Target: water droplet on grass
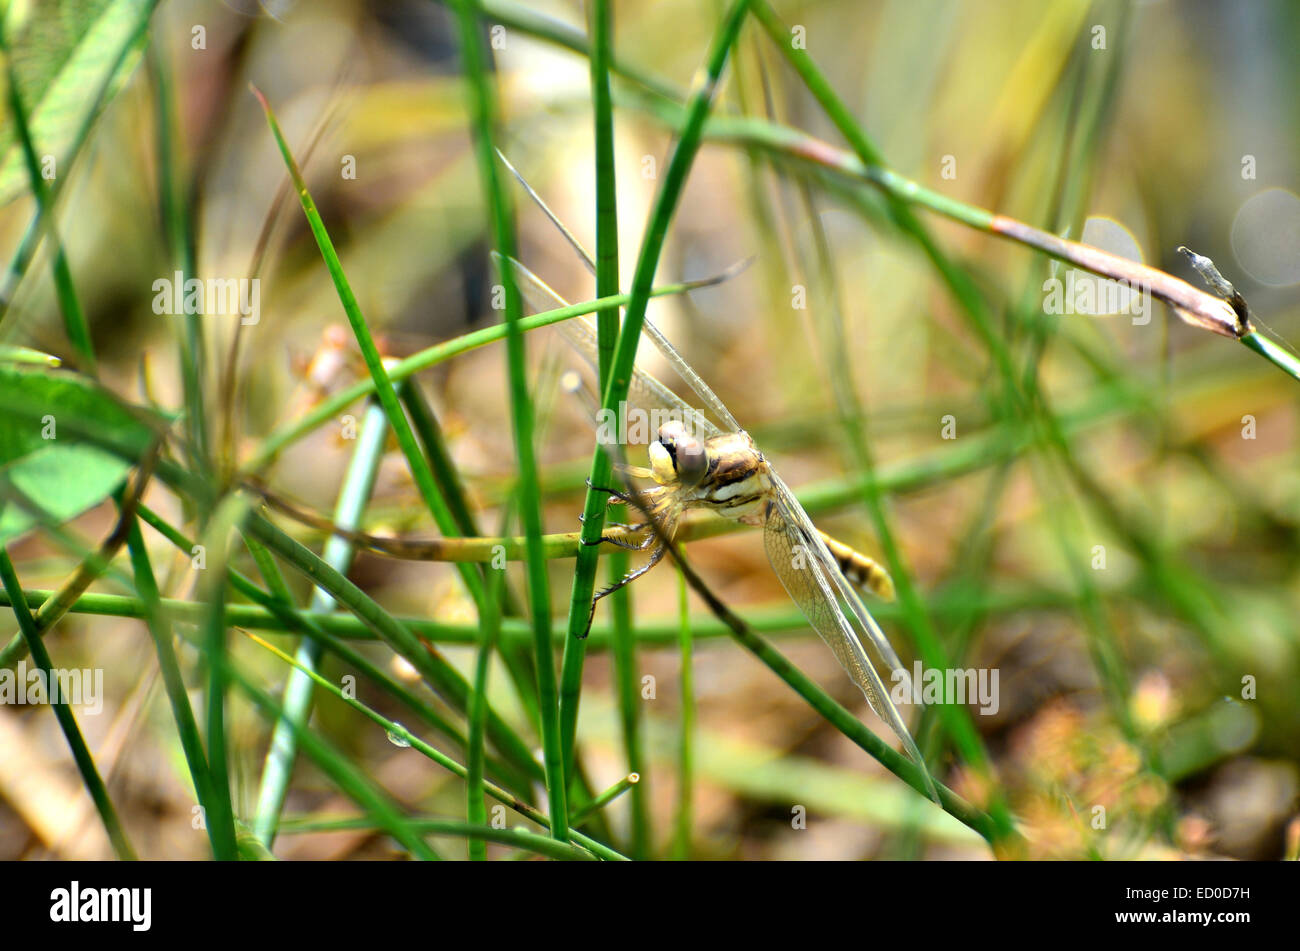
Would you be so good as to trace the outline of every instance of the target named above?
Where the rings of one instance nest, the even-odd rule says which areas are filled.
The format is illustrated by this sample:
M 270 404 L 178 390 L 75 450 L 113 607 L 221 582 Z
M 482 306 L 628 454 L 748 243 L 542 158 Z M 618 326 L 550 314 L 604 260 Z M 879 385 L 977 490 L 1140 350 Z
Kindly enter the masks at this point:
M 409 748 L 411 744 L 404 734 L 394 730 L 387 730 L 387 737 L 390 743 L 400 748 Z M 404 731 L 405 729 L 399 722 L 393 725 L 400 728 Z

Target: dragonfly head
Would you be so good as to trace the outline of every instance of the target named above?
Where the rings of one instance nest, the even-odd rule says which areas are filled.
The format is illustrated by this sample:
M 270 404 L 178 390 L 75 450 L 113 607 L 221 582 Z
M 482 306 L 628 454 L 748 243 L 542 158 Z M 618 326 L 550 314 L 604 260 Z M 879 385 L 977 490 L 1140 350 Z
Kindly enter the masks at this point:
M 681 421 L 669 421 L 660 427 L 657 438 L 648 448 L 654 481 L 660 485 L 676 483 L 690 487 L 699 485 L 707 475 L 708 461 L 704 442 L 689 431 Z

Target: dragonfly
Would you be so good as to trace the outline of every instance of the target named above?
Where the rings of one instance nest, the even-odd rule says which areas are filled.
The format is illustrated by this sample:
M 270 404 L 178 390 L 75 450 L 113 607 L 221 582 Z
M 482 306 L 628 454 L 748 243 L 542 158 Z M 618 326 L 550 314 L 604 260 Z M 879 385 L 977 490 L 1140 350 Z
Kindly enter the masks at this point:
M 892 599 L 893 587 L 887 572 L 872 559 L 819 530 L 768 459 L 713 390 L 651 321 L 645 320 L 642 331 L 719 426 L 639 365 L 633 367 L 627 405 L 664 420 L 648 448 L 649 468 L 615 464 L 626 475 L 651 481 L 651 487 L 625 492 L 605 489 L 614 501 L 630 502 L 656 524 L 616 525 L 617 535 L 606 534 L 601 540 L 650 554 L 648 561 L 593 598 L 592 612 L 599 600 L 645 574 L 663 558 L 683 514 L 698 507 L 748 525 L 762 526 L 766 554 L 779 580 L 876 713 L 898 737 L 910 758 L 920 767 L 931 799 L 940 800 L 927 766 L 864 645 L 863 636 L 909 697 L 913 696 L 908 674 L 891 644 L 866 607 L 854 582 Z M 525 299 L 537 312 L 568 306 L 568 302 L 518 260 L 505 258 Z M 597 335 L 591 321 L 578 317 L 555 325 L 593 370 L 598 371 Z M 502 155 L 503 161 L 594 273 L 592 257 Z M 628 534 L 647 531 L 642 542 L 629 541 Z
M 642 330 L 706 408 L 724 425 L 718 426 L 641 367 L 634 367 L 627 404 L 650 414 L 668 415 L 648 448 L 650 467 L 616 466 L 624 475 L 651 480 L 653 486 L 627 493 L 606 489 L 612 500 L 632 503 L 657 525 L 657 532 L 646 523 L 616 526 L 601 541 L 651 554 L 646 562 L 593 597 L 592 614 L 599 600 L 644 575 L 662 560 L 683 515 L 691 509 L 704 508 L 720 516 L 762 528 L 766 555 L 783 586 L 876 712 L 900 739 L 908 755 L 922 768 L 932 798 L 939 799 L 918 748 L 864 646 L 863 634 L 909 698 L 912 692 L 906 668 L 858 594 L 858 585 L 890 599 L 894 588 L 887 572 L 873 559 L 819 530 L 759 447 L 707 384 L 653 324 L 646 320 Z M 522 294 L 538 312 L 569 304 L 519 261 L 510 261 Z M 555 325 L 593 368 L 599 364 L 595 328 L 582 317 Z M 643 541 L 629 540 L 644 531 Z

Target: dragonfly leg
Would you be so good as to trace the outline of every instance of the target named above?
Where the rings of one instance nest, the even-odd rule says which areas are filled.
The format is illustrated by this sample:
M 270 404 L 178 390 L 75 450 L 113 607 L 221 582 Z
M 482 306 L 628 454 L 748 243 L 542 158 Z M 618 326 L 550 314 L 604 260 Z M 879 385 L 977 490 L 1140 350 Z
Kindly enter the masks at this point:
M 614 489 L 596 486 L 592 484 L 590 478 L 586 478 L 586 485 L 588 489 L 595 492 L 606 493 L 609 497 L 607 504 L 613 504 L 617 502 L 630 502 L 631 500 L 628 494 Z
M 594 595 L 586 629 L 583 635 L 584 639 L 590 629 L 599 600 L 619 590 L 651 570 L 665 556 L 667 549 L 661 542 L 655 548 L 647 562 L 627 574 L 617 582 L 601 590 Z M 648 540 L 658 541 L 657 536 L 651 535 Z
M 635 534 L 644 530 L 649 527 L 649 523 L 645 522 L 636 524 L 631 524 L 619 522 L 607 521 L 604 523 L 606 530 L 615 529 L 619 530 L 627 534 Z M 578 519 L 580 523 L 585 523 L 585 514 L 579 514 Z
M 606 535 L 591 543 L 580 539 L 580 543 L 584 545 L 596 546 L 602 543 L 608 543 L 630 551 L 645 551 L 654 543 L 655 537 L 652 533 L 639 542 L 630 541 L 623 537 Z M 635 535 L 649 527 L 645 524 L 637 525 L 626 525 L 618 523 L 614 523 L 606 526 L 606 531 L 612 529 L 620 531 L 625 535 Z
M 623 538 L 606 536 L 602 537 L 598 543 L 606 542 L 630 551 L 645 551 L 654 544 L 655 537 L 652 533 L 640 542 L 631 542 Z M 616 526 L 625 529 L 629 529 L 633 532 L 642 530 L 647 526 Z
M 601 538 L 593 542 L 582 541 L 582 544 L 594 546 L 606 542 L 631 551 L 644 551 L 652 545 L 654 536 L 650 535 L 638 542 L 628 541 L 626 537 L 614 537 L 604 534 Z M 605 525 L 605 532 L 614 531 L 619 532 L 623 536 L 633 536 L 650 529 L 650 521 L 635 524 L 607 521 Z M 607 504 L 613 504 L 620 501 L 631 501 L 629 496 L 607 489 L 601 489 L 597 491 L 609 492 L 611 496 Z M 585 522 L 585 513 L 579 515 L 579 522 Z
M 604 541 L 632 551 L 643 551 L 649 548 L 653 542 L 653 535 L 640 542 L 629 542 L 622 538 L 604 536 L 595 542 L 582 541 L 584 545 L 598 545 Z M 586 479 L 587 488 L 608 494 L 607 506 L 623 503 L 636 504 L 631 494 L 612 489 L 592 486 L 590 479 Z M 646 521 L 634 524 L 618 522 L 606 522 L 606 530 L 614 529 L 626 535 L 635 535 L 650 528 L 650 522 Z M 579 514 L 579 522 L 585 522 L 585 514 Z
M 616 529 L 628 534 L 637 534 L 649 527 L 649 523 L 644 523 L 632 524 L 606 521 L 605 525 L 606 529 Z

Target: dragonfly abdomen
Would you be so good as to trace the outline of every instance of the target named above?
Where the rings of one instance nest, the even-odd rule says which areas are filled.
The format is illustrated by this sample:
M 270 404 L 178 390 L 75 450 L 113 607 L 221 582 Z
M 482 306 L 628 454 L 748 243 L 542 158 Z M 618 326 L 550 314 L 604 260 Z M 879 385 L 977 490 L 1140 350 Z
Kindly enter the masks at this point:
M 845 577 L 858 588 L 867 590 L 886 601 L 894 601 L 895 591 L 892 579 L 885 568 L 868 556 L 824 533 L 819 531 L 823 540 Z

